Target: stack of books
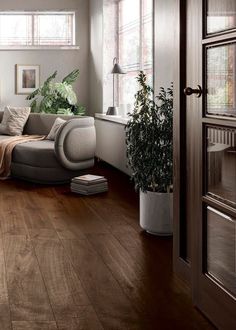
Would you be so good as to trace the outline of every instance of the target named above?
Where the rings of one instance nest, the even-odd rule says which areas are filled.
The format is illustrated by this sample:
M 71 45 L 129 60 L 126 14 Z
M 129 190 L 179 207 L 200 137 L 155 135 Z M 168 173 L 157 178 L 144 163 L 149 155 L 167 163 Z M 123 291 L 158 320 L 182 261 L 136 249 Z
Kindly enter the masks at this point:
M 88 174 L 82 176 L 74 177 L 71 182 L 71 191 L 77 193 L 85 195 L 90 195 L 108 191 L 108 185 L 107 180 L 104 176 L 100 176 Z

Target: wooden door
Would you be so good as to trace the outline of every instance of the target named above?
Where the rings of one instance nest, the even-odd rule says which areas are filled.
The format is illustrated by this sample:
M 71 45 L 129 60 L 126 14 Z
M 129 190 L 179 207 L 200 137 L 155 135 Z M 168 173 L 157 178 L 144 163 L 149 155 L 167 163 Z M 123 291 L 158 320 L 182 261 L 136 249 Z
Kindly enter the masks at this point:
M 179 110 L 179 116 L 184 133 L 176 130 L 175 134 L 179 133 L 180 143 L 179 153 L 183 156 L 176 167 L 183 171 L 178 180 L 174 180 L 182 185 L 182 191 L 185 201 L 185 212 L 179 213 L 179 228 L 181 229 L 181 214 L 185 216 L 185 222 L 182 226 L 185 230 L 185 244 L 181 243 L 181 231 L 178 232 L 179 258 L 184 259 L 190 274 L 189 278 L 193 291 L 194 304 L 220 329 L 236 329 L 236 0 L 187 0 L 181 2 L 182 18 L 181 28 L 185 28 L 186 38 L 179 37 L 186 44 L 180 43 L 181 51 L 180 63 L 182 67 L 180 74 L 180 98 L 182 105 Z M 175 201 L 182 202 L 179 194 Z M 183 80 L 187 88 L 183 91 Z M 182 245 L 186 251 L 181 250 Z

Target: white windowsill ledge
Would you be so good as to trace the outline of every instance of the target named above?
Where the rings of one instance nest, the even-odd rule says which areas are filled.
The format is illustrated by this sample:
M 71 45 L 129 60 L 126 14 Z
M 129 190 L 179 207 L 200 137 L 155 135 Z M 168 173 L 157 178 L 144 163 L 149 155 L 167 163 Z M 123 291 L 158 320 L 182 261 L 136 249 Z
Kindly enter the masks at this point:
M 117 123 L 121 124 L 126 125 L 129 119 L 128 117 L 116 116 L 112 115 L 108 115 L 99 113 L 95 113 L 95 118 L 108 121 Z
M 76 46 L 0 46 L 0 50 L 5 50 L 9 51 L 10 50 L 14 51 L 19 50 L 19 51 L 36 50 L 79 50 L 80 48 L 81 47 L 74 45 Z

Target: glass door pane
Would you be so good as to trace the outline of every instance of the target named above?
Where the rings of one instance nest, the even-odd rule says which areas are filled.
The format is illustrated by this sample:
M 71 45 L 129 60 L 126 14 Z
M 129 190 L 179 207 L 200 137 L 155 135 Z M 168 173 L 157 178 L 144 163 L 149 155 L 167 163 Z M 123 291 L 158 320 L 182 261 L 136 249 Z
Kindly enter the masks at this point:
M 208 0 L 207 3 L 207 34 L 215 33 L 220 32 L 231 29 L 234 29 L 236 26 L 236 1 L 234 0 Z
M 207 127 L 207 132 L 207 193 L 211 195 L 232 206 L 236 207 L 236 130 L 232 128 L 215 127 Z
M 234 117 L 236 117 L 236 83 L 235 85 L 236 77 L 236 44 L 234 43 L 218 46 L 211 46 L 206 49 L 206 86 L 207 90 L 206 109 L 207 114 Z
M 211 207 L 207 207 L 207 260 L 206 271 L 209 275 L 215 279 L 230 292 L 236 296 L 236 250 L 235 237 L 236 239 L 235 230 L 235 219 L 234 219 Z

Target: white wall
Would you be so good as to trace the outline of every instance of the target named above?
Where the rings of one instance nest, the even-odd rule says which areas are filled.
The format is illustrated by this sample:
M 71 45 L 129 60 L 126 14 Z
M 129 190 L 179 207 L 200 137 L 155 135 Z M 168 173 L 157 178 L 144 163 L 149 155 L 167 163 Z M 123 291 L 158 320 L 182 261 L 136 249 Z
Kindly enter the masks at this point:
M 80 68 L 80 75 L 78 81 L 75 85 L 75 89 L 80 103 L 86 106 L 87 110 L 89 105 L 89 83 L 89 62 L 88 58 L 89 54 L 89 0 L 15 0 L 0 0 L 0 10 L 76 10 L 77 23 L 76 32 L 77 38 L 76 42 L 80 46 L 80 50 L 63 50 L 13 51 L 0 51 L 0 100 L 1 108 L 6 105 L 19 106 L 28 105 L 28 103 L 23 95 L 15 95 L 15 64 L 40 64 L 40 81 L 41 83 L 52 73 L 56 70 L 58 71 L 58 79 L 62 78 L 76 68 Z
M 92 115 L 95 113 L 103 113 L 103 0 L 90 0 L 90 39 L 89 62 L 89 105 L 90 111 L 88 112 Z

